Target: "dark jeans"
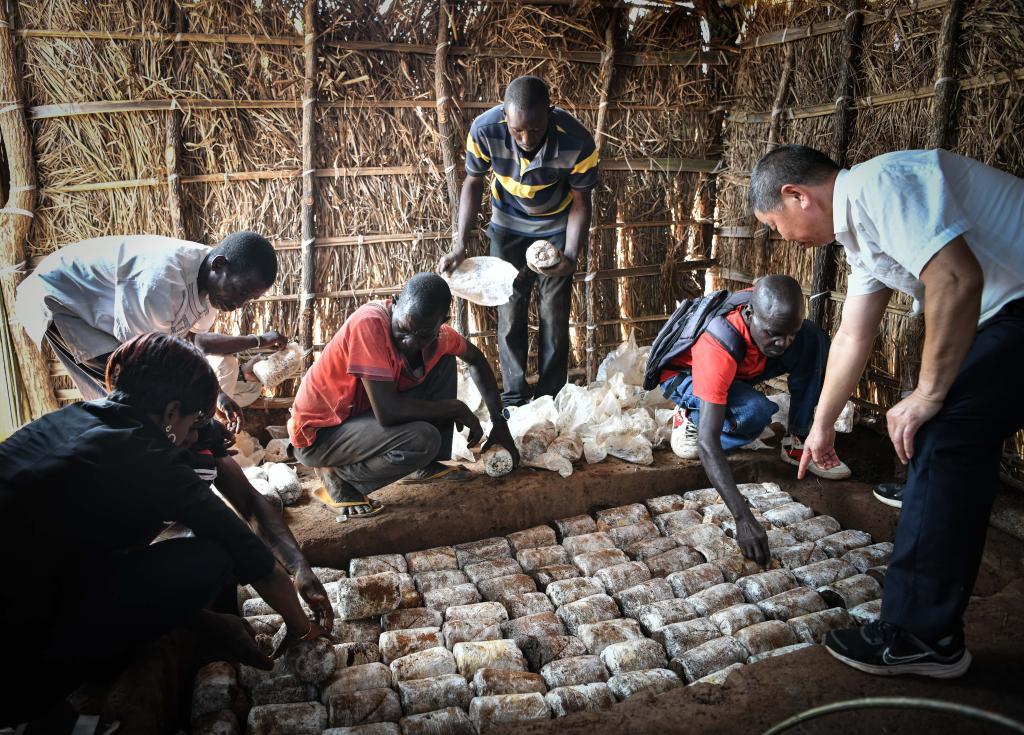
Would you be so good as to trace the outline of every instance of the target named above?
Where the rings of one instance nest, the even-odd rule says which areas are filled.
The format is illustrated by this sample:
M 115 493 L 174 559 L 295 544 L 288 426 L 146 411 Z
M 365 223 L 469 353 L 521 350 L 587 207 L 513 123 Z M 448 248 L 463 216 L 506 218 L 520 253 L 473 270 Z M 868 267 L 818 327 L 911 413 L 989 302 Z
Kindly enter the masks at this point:
M 231 558 L 214 542 L 196 538 L 162 541 L 126 554 L 103 565 L 75 573 L 72 561 L 62 572 L 61 586 L 31 591 L 7 589 L 0 602 L 0 629 L 10 632 L 4 662 L 15 675 L 10 678 L 0 701 L 0 725 L 28 720 L 53 707 L 88 678 L 108 673 L 133 649 L 191 621 L 196 612 L 207 606 L 232 576 Z M 28 576 L 29 587 L 41 582 Z
M 932 642 L 958 631 L 977 576 L 994 496 L 998 487 L 1000 458 L 1004 441 L 1024 426 L 1024 388 L 1020 385 L 1021 366 L 1024 362 L 1024 299 L 1009 304 L 979 330 L 939 413 L 919 430 L 914 440 L 914 455 L 909 466 L 893 556 L 886 573 L 881 618 Z
M 727 451 L 741 447 L 757 439 L 769 423 L 778 406 L 752 387 L 758 383 L 788 373 L 788 385 L 791 396 L 788 427 L 790 433 L 803 438 L 809 432 L 823 383 L 830 343 L 828 336 L 814 323 L 806 320 L 788 349 L 780 357 L 767 359 L 764 373 L 750 380 L 736 380 L 730 388 L 727 399 L 726 417 L 721 438 L 723 450 Z M 689 420 L 699 425 L 701 399 L 693 394 L 692 377 L 686 374 L 667 381 L 662 385 L 663 394 L 677 405 L 686 409 Z
M 425 421 L 415 421 L 388 427 L 381 426 L 372 411 L 349 419 L 339 425 L 320 429 L 312 446 L 294 449 L 295 457 L 304 465 L 316 468 L 329 494 L 335 501 L 352 499 L 344 496 L 344 482 L 365 495 L 402 478 L 426 466 L 431 462 L 450 459 L 455 421 L 449 420 L 436 424 Z M 409 390 L 400 392 L 402 397 L 431 401 L 455 399 L 457 395 L 457 369 L 455 356 L 447 355 L 441 359 L 420 384 Z
M 502 401 L 504 405 L 520 405 L 528 402 L 534 397 L 557 394 L 567 381 L 569 346 L 569 322 L 572 276 L 551 278 L 539 275 L 526 266 L 525 251 L 538 238 L 519 235 L 491 225 L 488 229 L 491 255 L 507 261 L 518 269 L 512 296 L 507 304 L 497 307 L 499 357 L 503 383 Z M 539 298 L 538 307 L 540 322 L 539 357 L 539 381 L 532 391 L 526 380 L 528 357 L 528 311 L 534 284 L 537 288 Z M 565 233 L 545 237 L 561 251 L 565 246 Z

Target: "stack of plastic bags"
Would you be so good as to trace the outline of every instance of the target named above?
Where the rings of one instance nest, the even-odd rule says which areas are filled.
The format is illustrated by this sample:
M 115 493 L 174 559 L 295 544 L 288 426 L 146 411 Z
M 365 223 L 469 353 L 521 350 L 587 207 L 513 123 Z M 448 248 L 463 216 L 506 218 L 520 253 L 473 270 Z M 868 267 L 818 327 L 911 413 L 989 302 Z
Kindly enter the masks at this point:
M 647 465 L 653 464 L 653 450 L 667 448 L 670 442 L 674 404 L 663 397 L 659 388 L 646 392 L 642 386 L 649 347 L 639 348 L 632 337 L 606 356 L 597 370 L 597 381 L 587 386 L 566 384 L 555 398 L 545 396 L 510 411 L 509 428 L 524 465 L 558 472 L 563 477 L 571 476 L 574 464 L 582 459 L 591 464 L 603 461 L 609 456 L 633 463 Z M 489 427 L 486 420 L 487 413 L 479 392 L 465 372 L 460 372 L 458 396 L 480 417 L 486 434 Z M 468 431 L 456 432 L 453 459 L 475 461 L 474 453 L 465 445 Z M 769 396 L 780 408 L 772 421 L 786 425 L 790 399 L 787 393 Z M 850 433 L 853 427 L 853 405 L 848 403 L 836 425 L 837 431 Z

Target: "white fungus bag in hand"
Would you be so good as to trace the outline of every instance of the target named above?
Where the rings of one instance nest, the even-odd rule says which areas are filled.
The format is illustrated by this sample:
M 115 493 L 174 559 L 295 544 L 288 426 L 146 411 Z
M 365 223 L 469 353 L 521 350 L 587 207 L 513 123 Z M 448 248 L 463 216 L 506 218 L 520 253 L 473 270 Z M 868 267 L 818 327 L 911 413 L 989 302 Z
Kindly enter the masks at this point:
M 508 302 L 512 294 L 514 281 L 519 271 L 511 264 L 499 258 L 488 256 L 466 258 L 454 272 L 442 274 L 454 295 L 482 306 L 501 306 Z
M 265 358 L 253 364 L 253 372 L 263 385 L 269 388 L 273 388 L 286 380 L 300 375 L 302 367 L 302 350 L 296 342 L 290 342 L 284 349 L 274 353 Z

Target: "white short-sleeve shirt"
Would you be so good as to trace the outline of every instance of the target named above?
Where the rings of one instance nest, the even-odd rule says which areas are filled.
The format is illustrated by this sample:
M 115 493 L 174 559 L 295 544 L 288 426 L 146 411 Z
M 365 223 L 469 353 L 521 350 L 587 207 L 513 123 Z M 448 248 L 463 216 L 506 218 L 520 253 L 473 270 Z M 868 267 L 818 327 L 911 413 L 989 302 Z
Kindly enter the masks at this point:
M 188 332 L 209 331 L 218 315 L 205 294 L 199 294 L 197 283 L 200 267 L 210 248 L 199 243 L 152 235 L 97 237 L 68 245 L 46 256 L 17 289 L 16 318 L 39 346 L 51 321 L 80 361 L 111 352 L 124 342 L 147 331 L 185 336 Z
M 984 277 L 980 324 L 993 316 L 1008 302 L 1024 297 L 1024 180 L 978 162 L 941 149 L 902 151 L 885 154 L 838 173 L 832 198 L 836 240 L 844 247 L 851 270 L 847 290 L 850 295 L 868 294 L 887 287 L 913 296 L 915 313 L 923 310 L 924 285 L 919 277 L 932 257 L 955 237 L 962 236 L 979 263 Z

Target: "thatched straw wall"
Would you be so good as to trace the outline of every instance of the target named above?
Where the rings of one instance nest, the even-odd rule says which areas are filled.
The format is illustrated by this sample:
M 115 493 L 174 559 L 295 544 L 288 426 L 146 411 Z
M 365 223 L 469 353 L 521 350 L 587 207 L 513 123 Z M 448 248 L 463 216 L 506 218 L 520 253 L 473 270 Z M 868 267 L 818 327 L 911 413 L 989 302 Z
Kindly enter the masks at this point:
M 244 332 L 274 328 L 301 337 L 303 276 L 311 280 L 311 331 L 307 346 L 316 351 L 359 303 L 391 293 L 416 271 L 430 269 L 449 245 L 467 129 L 473 117 L 499 101 L 506 83 L 523 72 L 548 79 L 555 99 L 595 131 L 602 117 L 602 179 L 596 195 L 592 253 L 580 267 L 573 300 L 573 375 L 583 375 L 633 328 L 641 340 L 650 340 L 678 297 L 699 292 L 702 262 L 711 246 L 694 217 L 695 199 L 710 170 L 712 79 L 724 66 L 725 54 L 702 46 L 699 13 L 672 3 L 648 2 L 643 10 L 600 0 L 553 2 L 402 0 L 381 3 L 320 0 L 315 9 L 315 37 L 306 37 L 303 0 L 207 0 L 187 3 L 174 0 L 87 3 L 19 0 L 12 22 L 41 195 L 27 246 L 34 258 L 81 238 L 119 232 L 153 232 L 212 244 L 231 231 L 249 227 L 274 239 L 282 265 L 279 281 L 259 304 L 224 319 L 219 329 Z M 476 341 L 496 359 L 494 310 L 472 308 L 464 325 Z M 303 244 L 303 153 L 312 156 L 313 243 Z M 72 401 L 77 394 L 55 368 L 59 399 Z M 311 131 L 303 134 L 304 87 L 310 89 Z M 438 116 L 438 89 L 449 89 L 445 126 Z M 283 386 L 273 404 L 286 404 L 292 386 Z
M 805 285 L 808 295 L 824 291 L 823 322 L 835 331 L 848 273 L 840 247 L 827 254 L 835 260 L 835 276 L 821 281 L 827 270 L 815 266 L 815 253 L 775 239 L 766 241 L 744 203 L 751 166 L 774 144 L 801 143 L 821 148 L 851 165 L 891 150 L 942 146 L 1024 177 L 1024 6 L 1013 0 L 976 0 L 965 2 L 885 0 L 855 3 L 841 2 L 756 3 L 735 10 L 737 20 L 744 28 L 724 133 L 724 170 L 718 177 L 718 235 L 714 249 L 723 266 L 720 274 L 726 284 L 739 287 L 768 272 L 790 272 Z M 907 316 L 909 300 L 897 295 L 891 303 L 858 396 L 864 410 L 881 412 L 899 399 L 900 391 L 914 386 L 919 358 L 921 321 Z M 852 58 L 852 94 L 841 89 L 841 71 L 848 52 L 844 32 L 852 11 L 859 12 L 859 39 Z M 834 137 L 843 120 L 836 100 L 844 95 L 852 96 L 845 121 L 851 128 L 846 150 L 834 150 Z M 1007 448 L 1007 463 L 1019 466 L 1023 437 Z M 947 103 L 941 93 L 954 92 Z
M 315 352 L 360 302 L 391 293 L 414 271 L 430 268 L 448 247 L 462 167 L 462 146 L 470 120 L 493 103 L 513 76 L 532 72 L 549 79 L 556 101 L 601 135 L 602 167 L 589 253 L 579 269 L 573 300 L 573 376 L 592 374 L 601 356 L 632 331 L 641 343 L 649 342 L 677 299 L 701 290 L 706 257 L 719 258 L 712 282 L 737 287 L 766 272 L 790 272 L 806 285 L 815 316 L 834 329 L 847 278 L 841 251 L 808 252 L 760 233 L 745 206 L 747 175 L 768 146 L 799 141 L 825 149 L 853 164 L 885 151 L 941 144 L 1019 175 L 1024 174 L 1024 34 L 1024 10 L 1016 0 L 850 0 L 687 4 L 655 0 L 626 4 L 605 0 L 397 0 L 366 2 L 331 0 L 156 0 L 73 2 L 66 0 L 17 0 L 8 32 L 17 43 L 16 73 L 29 127 L 39 197 L 28 238 L 6 249 L 35 259 L 70 241 L 112 232 L 154 232 L 214 243 L 227 232 L 250 227 L 273 238 L 283 263 L 279 282 L 263 301 L 223 322 L 223 331 L 281 329 Z M 888 313 L 858 399 L 866 410 L 882 411 L 912 384 L 922 331 L 899 296 Z M 472 307 L 458 323 L 495 359 L 494 311 Z M 77 394 L 56 370 L 57 398 L 71 401 Z M 285 405 L 294 385 L 285 385 L 268 405 Z

